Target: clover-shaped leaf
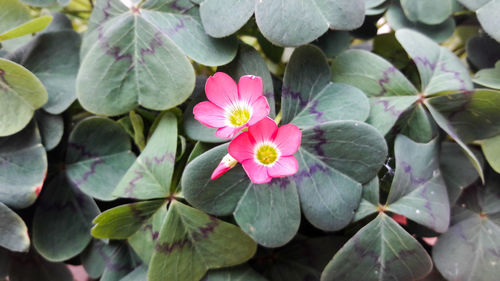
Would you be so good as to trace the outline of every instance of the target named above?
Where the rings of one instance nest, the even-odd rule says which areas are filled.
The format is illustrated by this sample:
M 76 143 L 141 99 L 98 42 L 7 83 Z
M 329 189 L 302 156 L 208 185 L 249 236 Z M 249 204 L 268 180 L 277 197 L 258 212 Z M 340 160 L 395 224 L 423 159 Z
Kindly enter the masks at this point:
M 483 29 L 492 37 L 496 40 L 500 42 L 500 32 L 498 29 L 499 20 L 498 22 L 497 12 L 500 8 L 500 1 L 496 0 L 457 0 L 462 4 L 471 10 L 476 11 L 477 17 Z
M 147 280 L 155 281 L 160 280 L 199 280 L 204 276 L 208 269 L 212 269 L 240 264 L 252 257 L 256 250 L 256 244 L 237 227 L 233 225 L 207 215 L 200 211 L 185 205 L 177 201 L 172 201 L 164 225 L 160 232 L 151 261 Z
M 440 236 L 437 242 L 433 248 L 432 254 L 437 268 L 447 280 L 495 280 L 498 275 L 498 265 L 500 262 L 500 243 L 498 239 L 500 233 L 499 208 L 500 196 L 498 192 L 499 182 L 498 176 L 492 176 L 487 178 L 487 183 L 486 187 L 478 186 L 474 186 L 466 190 L 459 202 L 459 207 L 453 209 L 453 215 L 452 224 L 448 232 Z M 464 255 L 469 258 L 463 259 Z
M 495 64 L 494 68 L 483 69 L 477 72 L 473 80 L 474 82 L 483 86 L 495 89 L 500 90 L 500 61 L 499 61 Z
M 16 213 L 0 202 L 0 246 L 1 246 L 11 251 L 24 252 L 28 251 L 30 244 L 30 240 L 27 227 L 23 220 Z
M 0 117 L 0 137 L 11 135 L 20 131 L 27 125 L 32 118 L 35 110 L 44 105 L 47 101 L 47 93 L 43 85 L 38 78 L 22 66 L 10 61 L 0 58 L 0 93 L 3 93 L 0 97 L 0 110 L 2 114 Z
M 143 151 L 121 179 L 113 193 L 116 196 L 130 198 L 148 199 L 155 198 L 166 198 L 170 193 L 171 182 L 175 161 L 177 145 L 177 121 L 175 115 L 170 112 L 166 112 L 160 117 L 158 125 Z
M 439 24 L 446 20 L 452 13 L 453 9 L 453 4 L 454 0 L 445 0 L 437 2 L 430 0 L 410 1 L 412 0 L 401 0 L 401 4 L 404 11 L 408 18 L 413 21 L 419 21 L 431 25 Z
M 67 154 L 66 155 L 66 173 L 71 182 L 77 187 L 88 195 L 96 198 L 100 200 L 112 200 L 115 198 L 112 193 L 116 185 L 124 175 L 133 162 L 135 158 L 134 154 L 130 151 L 131 147 L 129 138 L 126 132 L 115 122 L 109 119 L 101 117 L 91 117 L 77 124 L 69 137 Z
M 92 225 L 92 219 L 99 214 L 99 210 L 93 199 L 83 193 L 79 190 L 71 186 L 64 173 L 60 173 L 46 186 L 38 202 L 33 221 L 33 243 L 36 250 L 45 258 L 51 261 L 63 261 L 71 258 L 83 251 L 90 241 L 91 237 L 89 232 Z
M 20 132 L 11 136 L 0 138 L 0 201 L 10 207 L 17 208 L 24 208 L 31 205 L 36 199 L 40 193 L 47 171 L 47 158 L 45 150 L 42 146 L 39 133 L 34 122 L 31 122 L 27 127 Z
M 396 280 L 415 280 L 425 276 L 432 270 L 432 263 L 431 259 L 421 244 L 393 220 L 384 213 L 380 213 L 376 218 L 360 230 L 338 251 L 330 262 L 325 268 L 321 277 L 321 281 L 338 280 L 386 280 L 389 278 Z
M 176 106 L 186 100 L 193 90 L 195 77 L 193 68 L 187 56 L 199 63 L 212 66 L 225 64 L 232 60 L 236 54 L 236 41 L 231 39 L 214 39 L 205 34 L 197 15 L 197 8 L 190 1 L 166 3 L 152 0 L 145 1 L 138 6 L 127 7 L 119 0 L 108 1 L 98 1 L 90 19 L 89 28 L 82 44 L 82 62 L 77 79 L 77 96 L 83 107 L 92 112 L 109 115 L 117 115 L 125 113 L 140 105 L 150 109 L 163 110 Z

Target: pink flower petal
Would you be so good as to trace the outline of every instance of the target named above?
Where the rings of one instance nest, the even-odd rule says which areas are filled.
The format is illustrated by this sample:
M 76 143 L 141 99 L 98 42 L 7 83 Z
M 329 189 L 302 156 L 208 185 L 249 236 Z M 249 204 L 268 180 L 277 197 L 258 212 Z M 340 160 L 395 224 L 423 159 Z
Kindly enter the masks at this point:
M 302 133 L 296 125 L 288 124 L 282 126 L 278 128 L 278 132 L 274 141 L 280 151 L 282 156 L 286 156 L 293 155 L 298 149 L 301 143 L 301 139 Z
M 228 149 L 229 154 L 239 162 L 241 163 L 246 160 L 254 158 L 254 152 L 255 142 L 251 138 L 248 132 L 243 132 L 230 142 Z
M 263 95 L 263 85 L 261 77 L 250 75 L 245 75 L 240 78 L 238 84 L 238 91 L 240 99 L 246 101 L 251 105 L 255 100 Z
M 294 174 L 298 171 L 298 163 L 295 157 L 293 156 L 286 156 L 284 157 L 280 157 L 276 163 L 272 166 L 268 168 L 268 172 L 269 176 L 274 177 L 279 177 L 290 176 Z
M 238 100 L 238 91 L 237 86 L 233 79 L 228 75 L 222 72 L 218 72 L 208 78 L 205 86 L 205 90 L 207 97 L 210 101 L 223 108 L 232 103 Z
M 249 159 L 243 162 L 242 161 L 242 166 L 252 182 L 255 184 L 260 184 L 270 182 L 272 178 L 268 175 L 267 171 L 267 167 L 256 163 L 253 159 Z
M 262 96 L 258 98 L 257 98 L 253 104 L 251 104 L 253 112 L 251 117 L 248 123 L 249 125 L 253 125 L 269 115 L 270 111 L 270 108 L 266 97 Z
M 234 137 L 243 127 L 234 127 L 227 126 L 219 128 L 216 132 L 216 136 L 221 138 L 230 139 Z
M 225 121 L 224 110 L 218 106 L 213 103 L 208 101 L 204 101 L 197 104 L 193 109 L 194 118 L 203 124 L 209 127 L 216 128 L 222 127 L 226 126 Z
M 273 141 L 277 131 L 277 126 L 275 122 L 275 121 L 268 117 L 263 118 L 263 119 L 252 126 L 249 126 L 249 127 L 248 131 L 257 143 L 259 143 L 267 141 Z

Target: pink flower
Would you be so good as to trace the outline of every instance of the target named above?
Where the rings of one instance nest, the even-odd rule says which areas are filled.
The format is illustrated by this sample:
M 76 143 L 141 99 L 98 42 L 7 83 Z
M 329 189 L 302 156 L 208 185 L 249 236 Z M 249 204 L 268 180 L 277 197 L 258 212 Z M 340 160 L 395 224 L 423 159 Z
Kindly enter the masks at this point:
M 195 119 L 208 127 L 217 128 L 216 135 L 222 138 L 232 138 L 245 127 L 256 123 L 261 120 L 269 114 L 270 108 L 267 99 L 262 95 L 263 89 L 262 79 L 257 76 L 246 75 L 241 77 L 238 86 L 231 77 L 226 74 L 221 72 L 217 72 L 207 80 L 205 87 L 206 94 L 209 101 L 205 101 L 198 104 L 194 107 L 193 111 Z
M 293 155 L 298 149 L 300 145 L 302 133 L 297 126 L 288 124 L 278 128 L 275 122 L 268 117 L 263 119 L 254 125 L 249 126 L 248 131 L 242 133 L 232 140 L 228 148 L 229 154 L 242 164 L 245 171 L 253 183 L 259 184 L 269 182 L 274 177 L 279 177 L 290 176 L 294 174 L 298 171 L 298 163 L 296 159 Z

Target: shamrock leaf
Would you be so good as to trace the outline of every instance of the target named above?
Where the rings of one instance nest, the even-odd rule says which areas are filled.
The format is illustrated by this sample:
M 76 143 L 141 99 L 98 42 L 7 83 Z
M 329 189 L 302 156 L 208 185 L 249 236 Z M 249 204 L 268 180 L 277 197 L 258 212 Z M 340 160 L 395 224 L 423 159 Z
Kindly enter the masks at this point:
M 30 239 L 28 235 L 28 230 L 26 225 L 22 219 L 13 211 L 8 208 L 7 206 L 0 202 L 0 246 L 1 246 L 11 251 L 22 252 L 28 251 L 30 243 Z
M 500 42 L 500 32 L 497 27 L 498 25 L 498 19 L 496 11 L 500 10 L 500 1 L 496 0 L 457 0 L 466 7 L 471 10 L 476 11 L 477 17 L 482 27 L 485 31 L 487 33 L 496 40 Z

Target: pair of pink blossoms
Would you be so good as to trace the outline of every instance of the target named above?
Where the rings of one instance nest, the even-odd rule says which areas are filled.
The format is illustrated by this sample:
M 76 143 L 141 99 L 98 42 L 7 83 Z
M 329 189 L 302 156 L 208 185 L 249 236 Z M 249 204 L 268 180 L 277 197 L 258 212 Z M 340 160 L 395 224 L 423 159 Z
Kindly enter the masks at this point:
M 263 95 L 263 86 L 261 77 L 249 75 L 242 76 L 237 85 L 231 77 L 224 73 L 218 72 L 207 79 L 205 90 L 208 100 L 197 104 L 193 110 L 195 119 L 208 127 L 217 128 L 216 134 L 218 137 L 230 139 L 243 130 L 244 131 L 230 142 L 228 150 L 229 154 L 225 156 L 212 174 L 211 179 L 216 179 L 234 166 L 239 162 L 253 183 L 257 184 L 270 182 L 273 177 L 291 176 L 298 171 L 298 163 L 293 154 L 299 149 L 302 134 L 298 127 L 290 124 L 278 127 L 275 121 L 268 117 L 270 109 L 267 99 Z

